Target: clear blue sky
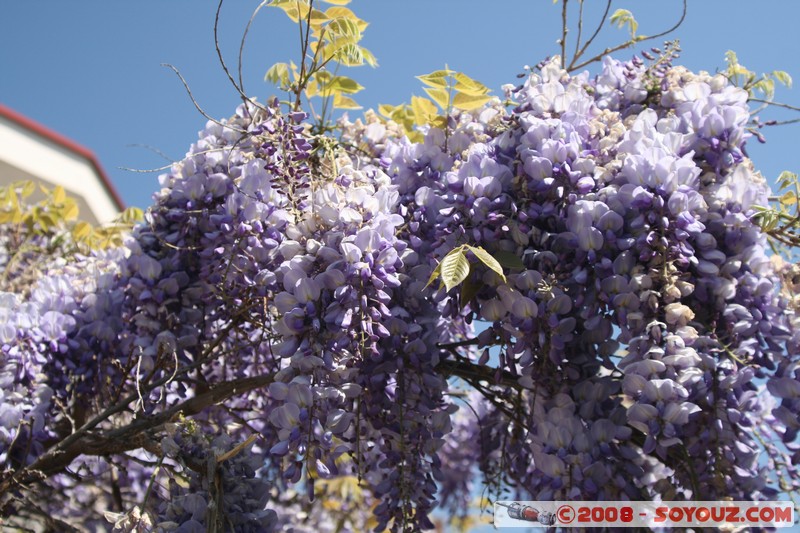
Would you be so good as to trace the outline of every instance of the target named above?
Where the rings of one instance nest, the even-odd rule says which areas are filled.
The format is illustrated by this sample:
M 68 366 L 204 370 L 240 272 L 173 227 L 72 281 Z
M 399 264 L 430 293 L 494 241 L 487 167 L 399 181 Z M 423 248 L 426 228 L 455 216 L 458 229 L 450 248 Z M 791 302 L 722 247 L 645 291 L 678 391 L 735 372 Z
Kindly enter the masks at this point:
M 172 63 L 182 71 L 201 105 L 214 117 L 229 116 L 239 100 L 216 61 L 212 30 L 216 2 L 207 0 L 73 0 L 4 0 L 0 6 L 0 102 L 94 150 L 126 202 L 145 208 L 157 186 L 157 175 L 126 172 L 119 167 L 150 169 L 167 163 L 148 149 L 128 145 L 148 145 L 180 160 L 206 121 L 193 107 L 177 77 L 160 63 Z M 407 101 L 412 93 L 423 94 L 416 76 L 448 65 L 478 79 L 497 92 L 503 83 L 515 82 L 521 67 L 557 53 L 561 10 L 549 0 L 403 0 L 354 0 L 350 7 L 370 24 L 363 43 L 375 53 L 381 65 L 374 71 L 365 66 L 351 73 L 367 89 L 357 96 L 364 107 Z M 800 84 L 800 46 L 797 39 L 800 1 L 690 0 L 687 20 L 674 36 L 680 39 L 684 50 L 681 62 L 691 69 L 713 71 L 723 67 L 725 50 L 735 49 L 744 65 L 755 71 L 787 70 Z M 269 64 L 297 57 L 297 32 L 281 12 L 264 9 L 253 29 L 246 50 L 244 67 L 246 92 L 263 100 L 275 90 L 261 80 Z M 758 168 L 769 178 L 786 169 L 800 171 L 800 152 L 792 141 L 800 132 L 800 124 L 767 130 L 769 143 L 761 148 L 753 138 L 748 146 Z M 640 34 L 654 34 L 669 26 L 679 16 L 680 0 L 636 1 L 615 0 L 613 8 L 630 8 L 640 22 Z M 228 0 L 223 8 L 221 41 L 225 52 L 233 64 L 242 30 L 259 0 Z M 604 45 L 624 36 L 622 31 L 607 29 L 601 36 Z M 800 104 L 797 90 L 778 93 L 783 102 Z M 625 50 L 617 55 L 628 59 L 633 52 Z M 601 0 L 587 0 L 594 7 L 601 7 Z

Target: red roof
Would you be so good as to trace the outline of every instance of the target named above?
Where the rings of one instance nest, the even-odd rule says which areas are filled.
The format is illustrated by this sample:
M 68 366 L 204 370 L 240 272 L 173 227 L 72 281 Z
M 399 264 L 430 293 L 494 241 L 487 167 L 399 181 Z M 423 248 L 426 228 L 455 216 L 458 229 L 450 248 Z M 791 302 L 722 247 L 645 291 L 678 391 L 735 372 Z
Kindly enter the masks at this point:
M 84 158 L 91 164 L 106 190 L 121 212 L 126 206 L 123 201 L 100 164 L 95 154 L 90 150 L 70 139 L 1 104 L 0 105 L 0 117 L 4 117 L 26 129 Z

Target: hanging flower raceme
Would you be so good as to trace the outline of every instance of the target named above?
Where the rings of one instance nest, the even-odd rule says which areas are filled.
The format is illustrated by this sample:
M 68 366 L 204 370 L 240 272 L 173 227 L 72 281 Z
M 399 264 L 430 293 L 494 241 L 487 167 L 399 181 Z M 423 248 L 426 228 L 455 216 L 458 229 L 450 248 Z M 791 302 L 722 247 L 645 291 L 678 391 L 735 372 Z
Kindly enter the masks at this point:
M 600 75 L 569 75 L 555 59 L 544 63 L 519 86 L 505 88 L 516 107 L 508 109 L 495 100 L 475 111 L 455 111 L 447 121 L 421 127 L 419 144 L 400 135 L 398 126 L 368 113 L 366 123 L 342 121 L 341 145 L 313 133 L 304 114 L 248 103 L 227 121 L 209 123 L 185 158 L 161 178 L 154 204 L 119 253 L 53 266 L 26 295 L 0 294 L 1 394 L 0 457 L 9 471 L 46 453 L 46 442 L 63 432 L 64 404 L 92 409 L 88 397 L 129 403 L 92 426 L 96 440 L 152 419 L 173 432 L 156 445 L 145 431 L 135 434 L 150 456 L 120 445 L 109 465 L 130 465 L 130 479 L 153 477 L 154 494 L 117 520 L 161 525 L 164 530 L 193 531 L 224 517 L 235 532 L 279 527 L 267 500 L 300 508 L 283 490 L 292 485 L 313 500 L 330 479 L 352 477 L 374 497 L 374 527 L 402 532 L 428 528 L 439 488 L 448 505 L 462 505 L 470 495 L 469 477 L 482 471 L 496 496 L 509 487 L 522 499 L 693 499 L 774 497 L 776 485 L 764 472 L 766 462 L 796 480 L 795 467 L 788 461 L 800 423 L 796 322 L 767 257 L 765 236 L 753 222 L 754 207 L 768 202 L 767 186 L 746 155 L 747 94 L 722 78 L 660 63 L 605 61 Z M 456 380 L 474 390 L 461 411 L 447 395 Z M 437 278 L 454 253 L 461 271 L 458 283 Z M 195 425 L 169 426 L 182 416 Z M 787 444 L 757 442 L 776 436 Z

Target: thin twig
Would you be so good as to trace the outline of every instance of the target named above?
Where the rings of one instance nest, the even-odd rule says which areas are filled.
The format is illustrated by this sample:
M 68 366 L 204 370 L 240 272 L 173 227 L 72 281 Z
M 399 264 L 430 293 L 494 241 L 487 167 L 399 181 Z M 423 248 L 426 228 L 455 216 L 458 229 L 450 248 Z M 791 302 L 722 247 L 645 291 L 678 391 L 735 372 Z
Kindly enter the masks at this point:
M 119 166 L 117 168 L 124 171 L 136 173 L 148 173 L 161 172 L 170 169 L 172 166 L 172 164 L 168 165 L 161 167 L 150 169 L 137 169 L 129 167 Z
M 126 147 L 139 147 L 144 148 L 151 151 L 155 153 L 164 159 L 172 163 L 176 163 L 176 160 L 169 157 L 165 153 L 158 149 L 152 146 L 146 144 L 136 143 L 126 145 Z
M 772 106 L 783 108 L 795 111 L 800 111 L 800 107 L 795 106 L 778 102 L 757 98 L 752 97 L 748 99 L 750 102 L 754 102 L 763 103 L 767 105 Z
M 239 86 L 244 93 L 243 75 L 242 72 L 243 56 L 246 40 L 250 29 L 257 15 L 261 9 L 269 3 L 269 0 L 263 0 L 253 12 L 244 30 L 240 44 L 238 58 L 238 70 Z
M 767 125 L 771 126 L 775 126 L 788 125 L 800 122 L 800 118 L 796 119 L 792 119 L 790 120 L 780 121 L 771 122 Z
M 579 49 L 580 43 L 582 36 L 583 18 L 583 14 L 584 0 L 578 0 L 579 4 L 578 29 L 577 27 L 577 38 L 575 44 L 575 51 L 573 57 L 573 61 L 577 56 Z
M 245 130 L 239 129 L 215 119 L 206 113 L 195 99 L 187 82 L 178 69 L 174 65 L 167 63 L 162 63 L 161 65 L 174 71 L 183 84 L 186 91 L 196 109 L 208 120 L 224 128 L 226 128 L 245 134 L 249 133 Z
M 600 22 L 592 35 L 586 42 L 580 50 L 575 55 L 572 60 L 568 69 L 566 70 L 572 70 L 575 63 L 586 51 L 587 49 L 596 38 L 599 34 L 605 24 L 606 17 L 608 16 L 612 2 L 612 0 L 608 0 L 603 15 L 600 19 Z
M 562 0 L 562 29 L 561 44 L 561 69 L 566 68 L 566 42 L 568 31 L 567 18 L 567 14 L 568 0 Z
M 219 62 L 222 68 L 232 85 L 239 94 L 245 104 L 249 103 L 255 107 L 260 108 L 264 110 L 265 108 L 251 99 L 243 92 L 243 88 L 238 85 L 230 73 L 225 62 L 220 48 L 218 34 L 219 17 L 224 0 L 220 0 L 215 14 L 214 31 L 214 37 L 215 47 Z M 249 113 L 249 108 L 245 110 Z
M 681 16 L 677 23 L 670 28 L 660 33 L 650 36 L 642 36 L 638 38 L 634 38 L 614 47 L 607 48 L 599 54 L 577 65 L 571 65 L 568 71 L 573 72 L 571 71 L 577 70 L 603 58 L 605 56 L 617 51 L 631 46 L 635 44 L 641 43 L 662 37 L 671 33 L 677 29 L 684 22 L 687 12 L 687 0 L 683 0 L 683 8 Z
M 120 401 L 104 410 L 82 426 L 76 431 L 45 452 L 32 464 L 19 470 L 9 477 L 0 482 L 0 494 L 4 494 L 13 486 L 20 482 L 25 472 L 29 475 L 41 469 L 43 465 L 56 462 L 65 455 L 66 451 L 77 443 L 98 425 L 112 416 L 119 413 L 128 408 L 129 404 L 138 398 L 138 393 L 133 392 Z M 227 336 L 232 329 L 240 324 L 243 318 L 239 314 L 204 351 L 195 362 L 184 367 L 179 374 L 183 374 L 201 366 L 206 362 L 211 355 Z M 173 378 L 174 377 L 163 377 L 148 385 L 145 389 L 148 393 Z M 70 459 L 64 466 L 69 465 Z

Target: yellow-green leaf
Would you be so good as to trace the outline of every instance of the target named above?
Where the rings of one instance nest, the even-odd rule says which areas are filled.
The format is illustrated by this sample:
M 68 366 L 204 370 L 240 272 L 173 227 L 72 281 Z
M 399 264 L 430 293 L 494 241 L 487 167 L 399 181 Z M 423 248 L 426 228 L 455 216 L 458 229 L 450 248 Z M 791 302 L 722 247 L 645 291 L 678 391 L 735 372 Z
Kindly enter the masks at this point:
M 77 241 L 81 241 L 85 239 L 91 235 L 92 231 L 91 225 L 85 222 L 79 222 L 73 227 L 72 232 L 73 238 Z
M 363 32 L 369 24 L 355 15 L 349 8 L 338 6 L 329 7 L 325 12 L 326 16 L 331 20 L 343 17 L 351 20 L 357 24 L 360 31 Z
M 334 47 L 330 52 L 326 52 L 326 57 L 330 57 L 335 61 L 345 66 L 361 66 L 364 62 L 364 58 L 360 46 L 352 43 L 348 43 L 343 46 Z
M 323 50 L 328 50 L 327 58 L 331 55 L 330 51 L 338 49 L 348 45 L 357 45 L 361 39 L 361 35 L 338 35 L 338 36 L 326 33 L 324 40 L 325 45 Z M 319 44 L 314 42 L 315 46 L 311 49 L 316 53 L 316 47 Z
M 437 115 L 437 116 L 432 118 L 429 122 L 429 125 L 443 130 L 447 128 L 447 118 L 441 115 Z
M 790 89 L 793 81 L 791 76 L 787 72 L 777 70 L 772 72 L 775 79 L 777 79 L 780 83 Z
M 273 65 L 265 74 L 265 81 L 279 85 L 284 86 L 288 85 L 289 81 L 289 64 L 282 62 L 280 62 Z
M 36 184 L 32 181 L 28 181 L 23 184 L 21 191 L 22 198 L 26 198 L 32 195 L 36 190 Z
M 762 92 L 767 100 L 771 100 L 771 99 L 774 94 L 774 81 L 770 78 L 764 77 L 752 86 L 753 89 Z
M 323 12 L 316 9 L 312 9 L 311 13 L 310 24 L 312 28 L 317 28 L 330 20 L 328 16 Z M 307 18 L 307 12 L 305 16 Z
M 61 215 L 64 221 L 71 221 L 77 219 L 79 214 L 79 209 L 76 203 L 70 199 L 61 211 Z
M 322 70 L 324 71 L 319 71 L 313 75 L 306 87 L 305 93 L 308 98 L 316 96 L 329 96 L 331 93 L 330 86 L 333 76 L 330 72 Z
M 269 5 L 282 9 L 293 23 L 309 21 L 312 28 L 317 28 L 329 20 L 329 17 L 323 12 L 314 8 L 310 8 L 307 0 L 275 0 Z M 309 19 L 309 9 L 311 10 Z
M 427 283 L 426 284 L 424 288 L 426 288 L 432 284 L 441 274 L 441 265 L 442 267 L 441 261 L 437 266 L 432 272 Z
M 728 67 L 728 72 L 730 76 L 742 76 L 748 78 L 752 77 L 753 73 L 740 64 L 733 64 Z
M 419 131 L 410 131 L 406 127 L 406 134 L 410 142 L 415 143 L 423 143 L 425 136 Z
M 507 281 L 501 265 L 494 257 L 481 247 L 468 246 L 467 248 L 486 266 L 496 273 L 502 278 L 504 282 Z
M 784 170 L 786 171 L 782 171 L 777 180 L 780 188 L 785 188 L 797 183 L 797 178 L 798 178 L 797 174 Z
M 309 9 L 308 0 L 274 0 L 268 5 L 282 9 L 293 22 L 297 23 L 299 20 L 301 12 L 307 13 L 308 7 Z
M 480 95 L 471 95 L 459 93 L 453 97 L 453 106 L 468 111 L 480 108 L 492 98 L 490 96 Z
M 782 195 L 779 200 L 782 205 L 787 207 L 796 204 L 798 201 L 797 193 L 793 191 L 788 191 Z
M 333 92 L 338 92 L 346 94 L 354 94 L 364 89 L 364 87 L 359 84 L 354 80 L 348 77 L 342 76 L 335 76 L 328 85 L 328 88 Z
M 469 95 L 477 96 L 486 94 L 490 91 L 486 86 L 464 74 L 460 72 L 455 72 L 453 75 L 456 81 L 455 88 L 458 92 Z
M 450 94 L 445 88 L 424 87 L 425 92 L 439 105 L 441 109 L 446 110 L 450 107 Z
M 322 88 L 326 87 L 330 84 L 334 77 L 331 73 L 325 70 L 317 72 L 314 76 L 315 80 L 319 83 Z
M 50 213 L 44 212 L 40 212 L 34 220 L 41 226 L 42 230 L 46 232 L 50 228 L 55 226 L 56 224 L 55 220 Z
M 322 0 L 325 2 L 329 4 L 331 4 L 339 6 L 343 6 L 349 4 L 351 0 Z
M 618 9 L 610 16 L 610 22 L 620 28 L 622 28 L 627 25 L 630 31 L 631 37 L 634 37 L 638 28 L 638 23 L 631 12 L 626 9 Z
M 133 224 L 141 221 L 144 219 L 144 215 L 143 211 L 139 208 L 135 207 L 129 207 L 124 210 L 118 217 L 121 222 L 128 224 Z
M 352 99 L 340 93 L 336 93 L 334 96 L 333 104 L 335 108 L 342 109 L 361 109 L 360 105 Z
M 362 46 L 360 47 L 363 60 L 363 62 L 370 66 L 374 68 L 378 66 L 377 60 L 373 53 L 369 50 Z
M 411 105 L 414 116 L 414 122 L 419 125 L 423 125 L 428 124 L 431 119 L 437 115 L 437 109 L 433 102 L 425 98 L 414 96 L 411 97 Z
M 340 37 L 350 37 L 356 42 L 361 39 L 362 33 L 357 23 L 350 18 L 346 17 L 337 17 L 329 22 L 326 26 L 326 36 L 331 40 Z
M 56 186 L 52 191 L 52 201 L 57 204 L 63 203 L 66 198 L 66 194 L 64 189 L 60 186 Z
M 425 84 L 435 88 L 449 88 L 448 78 L 453 74 L 448 68 L 443 70 L 439 70 L 425 75 L 417 76 L 417 79 L 421 80 Z
M 8 196 L 8 201 L 10 205 L 10 209 L 13 211 L 20 211 L 19 199 L 15 191 L 14 192 L 13 188 Z
M 441 263 L 441 278 L 447 291 L 457 286 L 465 280 L 469 274 L 470 268 L 470 264 L 464 253 L 464 246 L 455 249 L 448 253 L 443 259 Z
M 396 107 L 386 104 L 379 104 L 378 107 L 378 112 L 383 116 L 387 118 L 392 118 L 393 111 Z
M 307 98 L 310 98 L 321 95 L 319 85 L 315 78 L 310 79 L 305 88 L 304 92 Z

